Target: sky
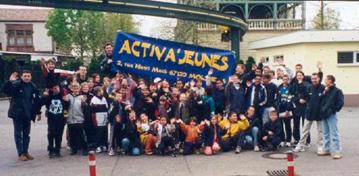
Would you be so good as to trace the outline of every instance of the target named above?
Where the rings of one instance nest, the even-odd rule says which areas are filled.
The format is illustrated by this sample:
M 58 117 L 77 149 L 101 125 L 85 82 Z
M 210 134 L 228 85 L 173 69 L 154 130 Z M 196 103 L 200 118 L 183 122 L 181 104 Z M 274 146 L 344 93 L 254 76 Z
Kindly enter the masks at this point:
M 326 1 L 327 6 L 334 9 L 340 13 L 341 22 L 340 23 L 340 29 L 355 29 L 359 30 L 359 2 L 351 1 Z M 176 24 L 176 20 L 167 18 L 157 17 L 138 15 L 134 15 L 134 19 L 139 25 L 140 33 L 143 35 L 155 37 L 160 37 L 158 31 L 160 29 L 164 26 L 169 26 L 174 27 Z M 306 1 L 306 18 L 307 20 L 306 25 L 308 29 L 311 25 L 311 21 L 317 12 L 320 6 L 320 1 Z M 23 8 L 25 7 L 14 6 L 0 5 L 0 8 Z M 176 0 L 156 0 L 161 1 L 173 3 L 176 3 Z

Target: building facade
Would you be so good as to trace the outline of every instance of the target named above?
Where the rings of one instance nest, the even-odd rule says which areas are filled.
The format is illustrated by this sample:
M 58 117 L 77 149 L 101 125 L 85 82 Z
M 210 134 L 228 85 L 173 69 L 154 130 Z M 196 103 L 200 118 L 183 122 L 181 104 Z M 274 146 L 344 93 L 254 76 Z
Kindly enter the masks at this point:
M 49 11 L 48 9 L 12 9 L 0 8 L 0 43 L 2 51 L 17 52 L 26 52 L 49 53 L 55 53 L 55 47 L 52 38 L 47 35 L 47 30 L 45 26 L 46 21 Z
M 284 35 L 251 42 L 249 44 L 249 48 L 253 53 L 258 62 L 261 58 L 266 61 L 265 65 L 268 65 L 272 68 L 276 68 L 277 65 L 276 60 L 279 58 L 283 59 L 285 64 L 293 69 L 296 64 L 301 63 L 303 66 L 303 71 L 308 75 L 317 71 L 316 64 L 319 61 L 323 63 L 323 71 L 324 75 L 333 74 L 336 78 L 336 83 L 338 87 L 342 89 L 345 96 L 345 102 L 346 106 L 359 106 L 359 88 L 359 77 L 355 75 L 359 72 L 359 30 L 346 30 L 344 31 L 299 31 Z
M 240 45 L 240 56 L 242 60 L 245 60 L 254 54 L 248 49 L 248 43 L 254 41 L 267 38 L 285 34 L 298 30 L 302 30 L 305 29 L 305 1 L 275 1 L 269 0 L 265 1 L 255 0 L 212 0 L 215 9 L 224 13 L 238 17 L 242 19 L 247 23 L 249 28 L 245 35 L 242 38 Z M 220 40 L 223 32 L 223 27 L 211 24 L 201 23 L 198 24 L 199 40 L 199 44 L 210 47 L 225 49 L 230 49 L 230 42 L 224 42 Z M 195 0 L 199 5 L 202 1 L 207 3 L 210 1 L 199 0 Z

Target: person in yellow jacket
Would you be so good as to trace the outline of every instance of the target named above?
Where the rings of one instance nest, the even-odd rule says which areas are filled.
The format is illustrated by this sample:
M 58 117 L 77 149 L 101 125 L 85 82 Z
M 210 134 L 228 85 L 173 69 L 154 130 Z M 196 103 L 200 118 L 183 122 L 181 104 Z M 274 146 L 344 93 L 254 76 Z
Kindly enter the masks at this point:
M 245 116 L 243 114 L 239 115 L 241 119 L 238 119 L 238 115 L 234 112 L 230 112 L 228 116 L 228 118 L 223 118 L 219 123 L 220 128 L 223 130 L 222 141 L 221 147 L 223 151 L 229 151 L 235 149 L 236 154 L 240 153 L 241 149 L 242 148 L 238 145 L 239 139 L 239 134 L 244 131 L 250 126 L 249 122 Z

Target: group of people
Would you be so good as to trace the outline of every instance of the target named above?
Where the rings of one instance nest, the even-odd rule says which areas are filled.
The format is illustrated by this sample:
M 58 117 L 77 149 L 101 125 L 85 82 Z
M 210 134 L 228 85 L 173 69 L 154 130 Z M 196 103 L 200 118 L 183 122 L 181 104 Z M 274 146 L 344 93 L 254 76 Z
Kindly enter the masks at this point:
M 306 76 L 302 70 L 302 65 L 297 64 L 294 72 L 281 61 L 275 71 L 268 66 L 253 65 L 251 70 L 246 70 L 244 65 L 238 64 L 232 76 L 225 80 L 218 79 L 211 82 L 212 68 L 205 79 L 198 79 L 185 82 L 179 79 L 173 82 L 158 78 L 153 79 L 133 78 L 130 73 L 112 72 L 112 44 L 106 44 L 104 57 L 101 63 L 101 71 L 108 75 L 101 78 L 100 74 L 93 74 L 88 78 L 86 66 L 80 66 L 77 72 L 72 72 L 56 69 L 56 60 L 40 61 L 46 84 L 45 90 L 41 93 L 31 81 L 31 72 L 24 70 L 21 75 L 13 73 L 5 84 L 3 90 L 10 97 L 10 106 L 8 116 L 13 119 L 15 140 L 19 161 L 33 160 L 28 151 L 29 146 L 31 121 L 41 120 L 41 109 L 45 105 L 48 128 L 48 150 L 50 158 L 59 157 L 64 134 L 72 156 L 80 151 L 86 156 L 90 150 L 98 153 L 107 152 L 111 157 L 118 154 L 139 155 L 182 155 L 199 154 L 212 155 L 222 152 L 233 151 L 238 154 L 243 150 L 266 151 L 273 151 L 281 147 L 293 147 L 293 152 L 301 152 L 310 146 L 310 126 L 316 121 L 318 133 L 318 156 L 332 155 L 335 160 L 341 158 L 341 147 L 338 130 L 336 113 L 340 111 L 344 103 L 343 93 L 335 84 L 335 77 L 327 74 L 322 85 L 323 76 L 321 63 L 317 64 L 318 72 Z

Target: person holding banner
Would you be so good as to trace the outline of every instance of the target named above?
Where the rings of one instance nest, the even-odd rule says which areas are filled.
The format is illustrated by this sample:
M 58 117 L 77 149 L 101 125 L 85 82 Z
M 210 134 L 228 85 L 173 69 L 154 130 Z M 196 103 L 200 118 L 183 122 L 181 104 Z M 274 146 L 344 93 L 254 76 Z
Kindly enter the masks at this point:
M 113 61 L 112 56 L 113 51 L 113 47 L 111 43 L 106 43 L 104 49 L 105 51 L 105 55 L 103 59 L 101 60 L 100 64 L 100 68 L 101 72 L 102 72 L 111 77 L 112 77 L 112 73 L 111 70 Z

